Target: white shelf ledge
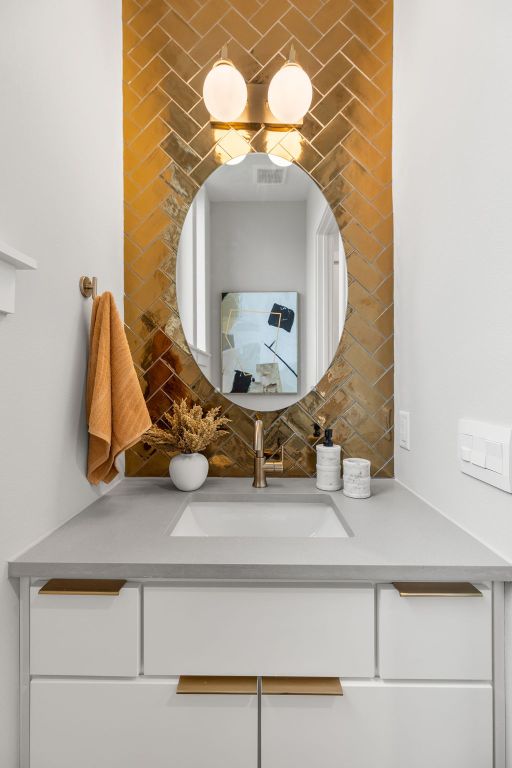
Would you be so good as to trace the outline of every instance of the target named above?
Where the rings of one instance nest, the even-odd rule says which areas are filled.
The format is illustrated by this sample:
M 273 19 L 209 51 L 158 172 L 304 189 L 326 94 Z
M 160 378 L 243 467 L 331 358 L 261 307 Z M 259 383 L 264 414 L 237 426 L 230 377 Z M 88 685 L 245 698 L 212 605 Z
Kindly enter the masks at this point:
M 0 240 L 0 313 L 13 313 L 15 309 L 16 270 L 37 269 L 37 262 L 32 258 L 23 254 Z

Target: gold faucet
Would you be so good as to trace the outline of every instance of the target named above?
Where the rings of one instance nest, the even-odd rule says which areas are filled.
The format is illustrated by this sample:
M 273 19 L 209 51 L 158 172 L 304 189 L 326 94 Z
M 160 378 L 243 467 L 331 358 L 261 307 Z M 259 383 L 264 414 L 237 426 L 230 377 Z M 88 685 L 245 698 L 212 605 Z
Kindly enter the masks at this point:
M 254 442 L 253 446 L 255 455 L 254 460 L 254 472 L 253 487 L 258 488 L 263 488 L 267 487 L 266 474 L 268 472 L 280 473 L 284 471 L 284 453 L 283 446 L 280 447 L 280 459 L 276 460 L 271 458 L 266 458 L 264 452 L 263 423 L 259 418 L 254 422 Z

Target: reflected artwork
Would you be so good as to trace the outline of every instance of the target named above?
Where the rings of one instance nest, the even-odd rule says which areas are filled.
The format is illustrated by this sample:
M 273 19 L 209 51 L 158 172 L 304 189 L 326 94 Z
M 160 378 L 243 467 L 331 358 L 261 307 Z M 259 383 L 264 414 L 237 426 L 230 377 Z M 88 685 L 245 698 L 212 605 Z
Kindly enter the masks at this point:
M 222 392 L 239 394 L 250 393 L 267 394 L 298 393 L 298 375 L 297 292 L 270 292 L 227 292 L 222 294 L 221 317 Z

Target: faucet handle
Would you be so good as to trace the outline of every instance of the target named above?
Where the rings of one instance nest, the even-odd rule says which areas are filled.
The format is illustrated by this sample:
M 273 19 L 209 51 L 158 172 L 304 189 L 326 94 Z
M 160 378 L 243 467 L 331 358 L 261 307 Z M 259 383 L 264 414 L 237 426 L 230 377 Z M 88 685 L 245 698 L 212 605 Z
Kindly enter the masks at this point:
M 254 423 L 254 432 L 253 447 L 255 452 L 257 456 L 263 457 L 263 423 L 261 419 L 256 419 Z
M 284 470 L 284 446 L 280 445 L 278 451 L 279 449 L 279 459 L 275 459 L 269 458 L 265 460 L 265 470 L 269 472 L 273 472 L 282 473 Z M 277 453 L 277 451 L 275 451 L 270 454 L 270 458 Z

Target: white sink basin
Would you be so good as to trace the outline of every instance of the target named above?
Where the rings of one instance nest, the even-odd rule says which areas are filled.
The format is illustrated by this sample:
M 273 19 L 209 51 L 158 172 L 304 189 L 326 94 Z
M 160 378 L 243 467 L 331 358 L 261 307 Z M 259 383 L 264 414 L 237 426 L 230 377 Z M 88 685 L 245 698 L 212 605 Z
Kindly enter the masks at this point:
M 171 532 L 170 536 L 189 537 L 255 537 L 278 538 L 341 538 L 349 535 L 343 525 L 330 497 L 324 494 L 310 495 L 275 494 L 265 491 L 243 495 L 222 495 L 195 494 L 187 502 L 177 523 Z

